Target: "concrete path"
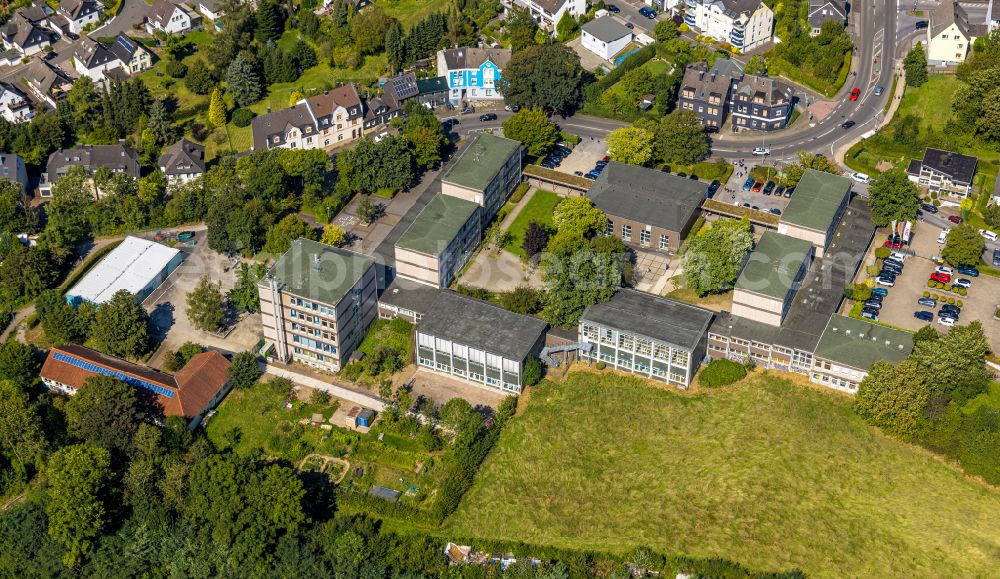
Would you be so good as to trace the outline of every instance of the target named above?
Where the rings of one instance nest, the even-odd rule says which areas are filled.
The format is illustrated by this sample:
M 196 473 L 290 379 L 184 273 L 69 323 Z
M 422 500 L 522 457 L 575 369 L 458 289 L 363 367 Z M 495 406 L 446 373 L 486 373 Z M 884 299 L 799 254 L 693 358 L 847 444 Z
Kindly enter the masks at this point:
M 327 382 L 308 375 L 283 368 L 279 368 L 272 364 L 267 364 L 264 368 L 264 372 L 279 377 L 287 379 L 295 383 L 316 389 L 323 390 L 338 398 L 349 401 L 380 412 L 384 410 L 386 404 L 382 399 L 370 394 L 366 394 Z

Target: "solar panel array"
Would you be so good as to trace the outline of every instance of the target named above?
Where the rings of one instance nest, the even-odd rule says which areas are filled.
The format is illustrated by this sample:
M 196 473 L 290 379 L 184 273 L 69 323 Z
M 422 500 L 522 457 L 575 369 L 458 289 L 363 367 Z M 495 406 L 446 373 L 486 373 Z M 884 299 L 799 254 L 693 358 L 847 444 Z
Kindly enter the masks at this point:
M 399 78 L 395 78 L 391 80 L 394 90 L 400 99 L 410 98 L 417 95 L 419 91 L 415 83 L 409 81 L 408 77 L 401 77 Z
M 87 362 L 65 354 L 61 352 L 55 352 L 52 357 L 58 361 L 70 364 L 76 367 L 95 373 L 116 378 L 129 385 L 145 389 L 168 398 L 174 398 L 175 392 L 159 385 L 129 375 Z
M 135 47 L 130 40 L 123 36 L 124 35 L 119 35 L 116 40 L 116 42 L 124 47 L 130 54 L 135 51 Z

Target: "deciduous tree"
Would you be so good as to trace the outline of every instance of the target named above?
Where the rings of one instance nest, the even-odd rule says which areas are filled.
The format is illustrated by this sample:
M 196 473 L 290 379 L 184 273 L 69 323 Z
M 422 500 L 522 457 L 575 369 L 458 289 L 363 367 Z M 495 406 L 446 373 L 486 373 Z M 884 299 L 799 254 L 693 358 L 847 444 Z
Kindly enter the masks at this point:
M 904 171 L 899 168 L 894 168 L 884 172 L 872 180 L 869 186 L 869 204 L 871 208 L 873 222 L 878 226 L 882 227 L 889 226 L 893 220 L 911 220 L 915 218 L 919 203 L 917 187 L 908 178 Z
M 904 439 L 910 439 L 916 430 L 919 419 L 928 399 L 928 390 L 916 362 L 908 359 L 894 365 L 885 361 L 877 361 L 871 367 L 866 378 L 862 380 L 856 395 L 854 405 L 855 411 L 870 424 L 879 427 L 887 434 Z
M 601 210 L 595 207 L 588 197 L 568 197 L 559 201 L 553 211 L 553 221 L 557 230 L 561 233 L 568 233 L 584 238 L 588 238 L 599 232 L 603 232 L 606 228 L 607 218 Z
M 301 238 L 310 239 L 315 239 L 315 234 L 310 226 L 303 221 L 297 214 L 289 214 L 282 219 L 268 230 L 266 240 L 263 251 L 274 255 L 279 255 L 287 252 L 290 247 L 293 240 Z
M 144 308 L 136 302 L 136 296 L 125 290 L 118 290 L 110 300 L 100 305 L 97 309 L 95 318 L 91 328 L 91 336 L 97 348 L 106 354 L 126 358 L 137 358 L 149 349 L 149 317 Z
M 651 131 L 638 127 L 623 127 L 610 132 L 607 137 L 608 153 L 612 160 L 633 165 L 645 165 L 653 159 L 653 144 L 654 136 Z
M 985 248 L 985 241 L 976 228 L 967 223 L 963 223 L 950 230 L 944 247 L 941 254 L 947 262 L 955 266 L 973 266 L 980 263 L 982 254 Z
M 371 5 L 350 19 L 350 29 L 355 47 L 362 55 L 373 54 L 384 48 L 386 35 L 394 20 L 385 14 L 381 7 L 377 5 Z
M 46 507 L 49 535 L 67 549 L 62 561 L 68 567 L 76 567 L 89 551 L 93 541 L 99 537 L 106 522 L 107 512 L 104 502 L 111 476 L 110 469 L 110 456 L 107 450 L 86 444 L 68 446 L 56 451 L 50 458 L 46 472 L 48 484 L 47 490 L 48 500 Z
M 753 246 L 753 238 L 749 221 L 723 218 L 715 221 L 708 227 L 704 227 L 693 237 L 685 241 L 683 264 L 683 277 L 687 287 L 702 296 L 710 293 L 728 290 L 733 286 L 743 265 L 745 256 Z
M 833 174 L 839 174 L 839 170 L 836 164 L 827 157 L 820 154 L 813 154 L 802 151 L 798 151 L 797 156 L 798 162 L 791 164 L 786 167 L 782 176 L 782 180 L 788 187 L 793 187 L 797 185 L 802 175 L 806 169 L 812 169 Z
M 184 78 L 184 85 L 192 92 L 199 95 L 209 94 L 215 84 L 212 74 L 208 67 L 201 58 L 197 58 L 188 68 L 187 74 Z
M 503 123 L 504 136 L 522 142 L 528 154 L 534 156 L 541 156 L 547 154 L 551 148 L 559 140 L 559 132 L 553 124 L 549 122 L 547 115 L 540 108 L 526 108 L 518 111 Z
M 236 283 L 227 295 L 229 300 L 238 311 L 251 313 L 260 311 L 258 281 L 264 276 L 264 266 L 260 264 L 253 264 L 241 263 L 236 274 Z
M 246 388 L 253 385 L 257 381 L 261 374 L 256 355 L 252 350 L 238 353 L 233 356 L 229 370 L 231 386 L 235 388 Z
M 0 380 L 10 380 L 25 391 L 36 383 L 40 367 L 35 357 L 31 346 L 22 343 L 14 339 L 8 339 L 0 348 Z
M 341 247 L 346 241 L 346 232 L 341 226 L 334 224 L 328 224 L 324 229 L 322 234 L 321 241 L 322 243 L 336 247 Z
M 985 363 L 985 356 L 990 350 L 990 345 L 983 332 L 981 323 L 977 320 L 967 325 L 953 327 L 948 334 L 937 340 L 923 340 L 916 342 L 912 356 L 918 365 L 930 392 L 931 397 L 957 401 L 961 404 L 984 391 L 990 380 L 990 375 Z
M 205 331 L 215 331 L 219 329 L 225 317 L 223 306 L 223 296 L 220 288 L 220 284 L 212 282 L 207 275 L 201 278 L 196 286 L 186 297 L 187 309 L 187 316 L 195 328 Z
M 27 468 L 41 460 L 46 445 L 41 420 L 26 391 L 10 380 L 0 380 L 0 454 L 8 459 L 21 476 L 25 476 Z
M 548 232 L 536 221 L 532 220 L 527 226 L 521 247 L 529 258 L 533 257 L 543 251 L 548 241 Z
M 86 379 L 77 393 L 64 405 L 69 432 L 75 437 L 97 447 L 124 454 L 131 452 L 133 438 L 141 420 L 136 388 L 110 376 L 96 375 Z
M 572 112 L 581 103 L 583 73 L 578 55 L 571 49 L 560 43 L 541 46 L 530 46 L 522 50 L 516 49 L 499 82 L 501 92 L 508 104 L 524 107 L 536 107 L 548 111 L 563 114 Z
M 922 43 L 916 43 L 912 49 L 907 54 L 903 62 L 905 73 L 905 79 L 908 86 L 918 87 L 926 83 L 928 79 L 927 62 Z
M 706 157 L 709 151 L 708 139 L 704 127 L 696 115 L 692 111 L 676 110 L 662 118 L 654 131 L 653 153 L 660 160 L 667 163 L 691 164 Z

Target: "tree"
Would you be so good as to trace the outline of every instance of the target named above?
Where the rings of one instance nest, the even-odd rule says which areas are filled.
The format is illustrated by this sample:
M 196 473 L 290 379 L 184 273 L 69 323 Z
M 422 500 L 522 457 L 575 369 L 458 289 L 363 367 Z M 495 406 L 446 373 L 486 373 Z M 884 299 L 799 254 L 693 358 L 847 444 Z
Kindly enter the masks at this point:
M 515 54 L 526 51 L 535 45 L 535 37 L 538 27 L 528 10 L 515 5 L 509 11 L 503 23 L 506 32 L 510 40 L 511 47 Z
M 767 67 L 764 58 L 755 54 L 750 59 L 744 67 L 744 73 L 748 75 L 765 76 L 767 75 Z
M 282 8 L 276 0 L 262 0 L 258 5 L 256 12 L 254 13 L 256 26 L 255 35 L 259 42 L 264 43 L 268 41 L 276 41 L 281 37 L 284 27 Z
M 584 238 L 588 238 L 597 233 L 605 231 L 607 219 L 601 210 L 594 207 L 590 199 L 586 197 L 568 197 L 559 201 L 553 211 L 553 221 L 560 234 L 570 234 Z
M 322 243 L 336 247 L 340 247 L 346 243 L 346 233 L 341 226 L 334 224 L 328 224 L 324 229 L 321 238 Z
M 440 122 L 437 127 L 420 126 L 408 127 L 404 132 L 405 138 L 409 141 L 413 151 L 415 164 L 420 168 L 429 169 L 441 161 L 441 152 L 446 140 L 440 128 Z
M 208 94 L 216 84 L 208 67 L 201 58 L 197 58 L 188 68 L 187 74 L 184 78 L 184 85 L 192 92 L 199 95 Z
M 89 182 L 90 178 L 82 167 L 71 167 L 67 174 L 59 179 L 52 188 L 52 200 L 46 205 L 47 225 L 41 236 L 40 244 L 71 249 L 91 235 L 92 231 L 88 217 L 88 208 L 92 201 L 93 193 Z
M 259 378 L 261 374 L 256 354 L 252 351 L 239 352 L 233 356 L 229 370 L 230 380 L 232 387 L 237 388 L 246 388 L 253 385 Z
M 404 64 L 406 53 L 406 49 L 401 28 L 398 22 L 393 22 L 386 31 L 385 38 L 385 52 L 391 74 L 397 72 Z
M 86 444 L 68 446 L 56 451 L 50 458 L 46 472 L 48 481 L 46 513 L 48 517 L 48 534 L 67 549 L 62 561 L 68 567 L 76 567 L 82 556 L 89 552 L 92 542 L 99 537 L 106 521 L 107 510 L 104 504 L 104 496 L 111 478 L 109 452 Z
M 67 401 L 65 408 L 68 429 L 71 435 L 91 445 L 114 452 L 126 454 L 131 451 L 133 438 L 141 420 L 136 388 L 110 376 L 97 375 L 87 378 L 78 392 Z
M 513 290 L 498 294 L 498 301 L 503 308 L 516 313 L 525 314 L 534 314 L 540 309 L 542 296 L 540 291 L 529 286 L 518 286 Z
M 655 26 L 654 31 L 655 38 L 658 43 L 664 44 L 678 37 L 680 33 L 679 27 L 671 19 L 668 19 L 657 22 Z
M 666 163 L 691 164 L 707 156 L 709 151 L 708 139 L 704 127 L 698 117 L 692 111 L 676 110 L 662 118 L 654 133 L 654 139 L 653 150 L 658 158 Z
M 579 30 L 579 24 L 569 10 L 565 10 L 563 13 L 556 26 L 557 40 L 560 42 L 565 42 L 572 38 Z
M 211 96 L 208 117 L 209 122 L 216 127 L 223 127 L 226 125 L 227 115 L 226 106 L 223 99 L 221 90 L 215 86 Z
M 548 241 L 548 233 L 537 221 L 531 220 L 527 226 L 521 248 L 525 251 L 525 255 L 531 258 L 543 251 Z
M 534 356 L 529 356 L 525 363 L 522 378 L 522 382 L 524 386 L 534 386 L 542 379 L 542 367 L 538 358 Z
M 395 21 L 386 14 L 379 5 L 371 5 L 350 19 L 350 31 L 356 48 L 361 55 L 373 54 L 385 48 L 386 33 Z
M 937 340 L 923 340 L 916 342 L 911 358 L 916 361 L 927 385 L 932 398 L 952 400 L 962 404 L 985 390 L 990 380 L 990 373 L 985 362 L 985 356 L 990 350 L 990 345 L 983 332 L 981 323 L 977 320 L 963 326 L 955 326 L 944 336 Z
M 240 53 L 228 67 L 226 76 L 227 84 L 227 90 L 238 106 L 248 106 L 260 100 L 264 93 L 257 65 L 244 53 Z
M 515 50 L 498 84 L 507 104 L 523 107 L 536 107 L 548 112 L 563 114 L 572 112 L 581 103 L 583 75 L 579 57 L 573 50 L 560 43 L 541 46 L 531 46 L 522 50 Z
M 612 160 L 617 162 L 638 165 L 645 165 L 652 160 L 654 134 L 648 130 L 638 127 L 624 127 L 613 130 L 607 137 L 608 153 Z
M 28 221 L 28 208 L 26 202 L 26 196 L 22 194 L 21 184 L 9 179 L 2 179 L 0 183 L 0 232 L 21 233 L 25 232 Z
M 904 171 L 897 167 L 884 172 L 875 178 L 869 186 L 869 204 L 871 208 L 873 222 L 878 226 L 883 227 L 888 226 L 894 221 L 914 220 L 919 205 L 918 192 L 916 187 L 908 178 Z
M 616 87 L 616 92 L 621 94 L 630 106 L 634 107 L 640 98 L 652 92 L 654 85 L 653 78 L 650 72 L 646 68 L 640 67 L 631 70 L 624 74 L 619 81 Z
M 913 339 L 915 344 L 924 341 L 934 341 L 940 339 L 941 335 L 933 326 L 928 324 L 923 326 L 914 334 Z
M 288 251 L 293 240 L 301 238 L 315 240 L 315 234 L 311 227 L 307 224 L 296 214 L 289 214 L 268 230 L 265 244 L 262 251 L 275 255 L 279 255 Z
M 798 162 L 787 166 L 782 175 L 782 180 L 787 186 L 792 187 L 796 186 L 801 178 L 806 169 L 812 169 L 823 172 L 834 174 L 839 174 L 838 166 L 831 160 L 827 157 L 821 154 L 813 154 L 802 151 L 797 152 Z
M 28 466 L 35 464 L 41 459 L 46 445 L 41 420 L 35 408 L 30 402 L 27 392 L 12 381 L 0 379 L 0 456 L 6 457 L 20 476 L 25 477 Z
M 153 101 L 149 114 L 149 128 L 157 144 L 162 145 L 172 143 L 175 137 L 171 116 L 166 107 L 163 100 L 158 99 Z
M 693 238 L 689 237 L 685 242 L 683 253 L 683 278 L 688 288 L 700 295 L 728 290 L 733 286 L 743 266 L 745 256 L 753 246 L 753 238 L 749 221 L 745 218 L 741 220 L 720 218 L 707 227 L 703 227 Z
M 906 84 L 909 86 L 918 87 L 926 83 L 928 79 L 927 64 L 926 56 L 924 52 L 922 44 L 918 43 L 908 52 L 903 63 L 904 67 Z
M 914 434 L 922 412 L 928 400 L 928 391 L 922 375 L 915 360 L 906 359 L 895 365 L 885 361 L 878 361 L 873 364 L 859 386 L 854 403 L 855 412 L 869 423 L 882 429 L 886 434 L 908 440 Z
M 223 323 L 225 316 L 223 305 L 223 296 L 219 284 L 213 283 L 207 275 L 201 278 L 196 286 L 186 297 L 187 309 L 187 316 L 196 329 L 207 331 L 217 331 Z
M 461 397 L 456 397 L 449 400 L 440 407 L 439 416 L 442 424 L 458 433 L 467 424 L 474 413 L 471 404 Z
M 610 299 L 621 284 L 623 266 L 627 257 L 627 250 L 619 237 L 597 237 L 591 240 L 587 240 L 572 232 L 559 231 L 548 244 L 548 250 L 540 262 L 547 288 L 541 317 L 553 326 L 570 327 L 576 325 L 584 309 L 589 305 Z
M 508 138 L 522 142 L 528 154 L 537 157 L 547 154 L 551 148 L 559 139 L 559 131 L 548 119 L 547 115 L 540 108 L 526 108 L 518 111 L 503 123 L 504 136 Z
M 980 263 L 982 254 L 985 248 L 985 241 L 976 228 L 967 223 L 963 223 L 951 229 L 947 237 L 945 245 L 942 251 L 942 256 L 949 263 L 955 266 L 973 266 Z
M 149 318 L 147 312 L 138 304 L 134 295 L 125 290 L 118 290 L 110 300 L 98 306 L 91 330 L 91 336 L 98 350 L 110 355 L 126 358 L 137 358 L 148 350 L 149 342 Z
M 297 65 L 299 74 L 317 65 L 318 61 L 315 50 L 305 41 L 299 39 L 293 47 L 291 53 L 291 58 Z
M 241 263 L 236 273 L 236 282 L 233 288 L 227 294 L 228 299 L 238 311 L 252 313 L 260 311 L 258 281 L 264 276 L 264 266 L 260 264 L 253 264 Z
M 357 215 L 360 220 L 365 223 L 368 224 L 372 223 L 377 217 L 380 210 L 378 206 L 371 201 L 371 195 L 364 195 L 361 199 L 357 211 Z
M 31 346 L 19 342 L 15 339 L 8 339 L 0 348 L 0 380 L 9 380 L 13 382 L 19 387 L 26 390 L 36 383 L 40 367 L 35 357 Z

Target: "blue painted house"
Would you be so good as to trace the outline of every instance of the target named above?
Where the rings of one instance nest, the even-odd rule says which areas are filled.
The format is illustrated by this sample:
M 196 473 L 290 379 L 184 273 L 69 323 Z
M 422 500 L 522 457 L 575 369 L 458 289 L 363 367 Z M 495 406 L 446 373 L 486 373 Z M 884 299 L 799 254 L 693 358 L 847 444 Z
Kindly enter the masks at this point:
M 511 58 L 511 50 L 499 48 L 476 48 L 465 47 L 441 50 L 437 54 L 437 74 L 445 78 L 449 89 L 448 100 L 454 105 L 458 105 L 463 101 L 469 102 L 489 100 L 502 100 L 502 96 L 497 88 L 501 73 Z

